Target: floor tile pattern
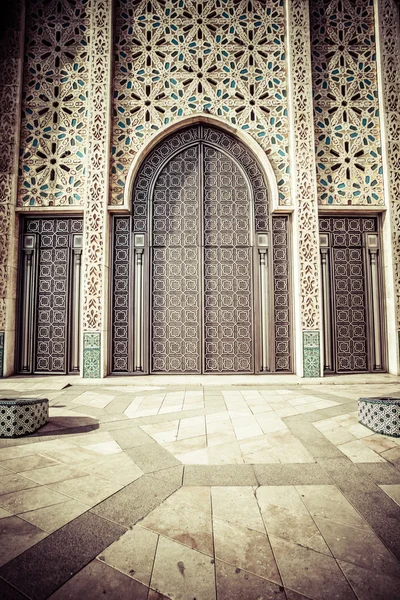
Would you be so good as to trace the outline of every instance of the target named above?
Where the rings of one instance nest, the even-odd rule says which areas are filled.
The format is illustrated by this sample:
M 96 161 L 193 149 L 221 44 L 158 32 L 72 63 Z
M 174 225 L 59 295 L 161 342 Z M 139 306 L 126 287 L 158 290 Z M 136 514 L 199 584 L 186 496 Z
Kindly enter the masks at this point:
M 400 439 L 373 433 L 357 421 L 358 397 L 400 395 L 400 386 L 386 381 L 345 383 L 276 385 L 238 384 L 191 382 L 184 385 L 174 382 L 144 385 L 110 379 L 102 386 L 64 379 L 20 378 L 0 382 L 0 390 L 12 397 L 22 394 L 50 399 L 50 422 L 33 436 L 0 442 L 0 593 L 6 598 L 56 599 L 75 598 L 134 598 L 140 600 L 308 600 L 376 600 L 400 597 Z

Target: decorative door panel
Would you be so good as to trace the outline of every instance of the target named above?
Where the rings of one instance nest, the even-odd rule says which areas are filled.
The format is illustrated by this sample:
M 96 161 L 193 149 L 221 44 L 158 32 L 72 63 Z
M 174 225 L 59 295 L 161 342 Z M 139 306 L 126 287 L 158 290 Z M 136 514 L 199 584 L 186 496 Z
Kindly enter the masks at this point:
M 151 358 L 153 372 L 190 372 L 197 373 L 201 372 L 200 293 L 199 248 L 153 248 L 152 273 L 152 322 L 151 326 L 152 346 Z
M 249 187 L 239 166 L 228 156 L 215 148 L 204 145 L 204 247 L 210 246 L 247 247 L 251 245 L 250 227 L 251 223 L 250 208 L 250 198 Z
M 252 265 L 250 248 L 238 248 L 221 247 L 217 248 L 205 248 L 204 274 L 205 353 L 205 372 L 254 372 L 252 320 Z
M 112 370 L 116 373 L 212 373 L 291 371 L 291 320 L 289 242 L 289 216 L 271 217 L 268 205 L 268 190 L 263 172 L 249 149 L 232 135 L 208 124 L 200 123 L 174 132 L 154 147 L 139 168 L 132 191 L 132 217 L 115 215 L 113 233 Z
M 250 195 L 249 186 L 239 166 L 228 156 L 219 150 L 205 145 L 204 150 L 204 319 L 205 323 L 204 336 L 204 372 L 254 372 L 253 322 L 251 238 Z
M 336 348 L 337 372 L 368 371 L 367 330 L 366 300 L 365 279 L 363 260 L 363 250 L 360 242 L 360 247 L 333 247 L 333 271 L 336 331 Z M 334 243 L 338 243 L 334 238 Z
M 381 298 L 378 222 L 376 218 L 320 218 L 320 232 L 323 290 L 325 353 L 325 370 L 341 373 L 366 372 L 383 369 L 382 356 L 383 342 L 381 338 L 382 331 L 380 310 Z
M 23 240 L 21 306 L 21 313 L 20 372 L 51 373 L 65 373 L 79 371 L 79 322 L 80 274 L 82 243 L 82 219 L 47 218 L 39 219 L 25 219 Z
M 201 372 L 201 284 L 199 234 L 199 191 L 200 187 L 199 146 L 194 146 L 186 149 L 173 157 L 164 167 L 158 177 L 154 188 L 153 199 L 152 238 L 152 278 L 151 311 L 151 372 Z

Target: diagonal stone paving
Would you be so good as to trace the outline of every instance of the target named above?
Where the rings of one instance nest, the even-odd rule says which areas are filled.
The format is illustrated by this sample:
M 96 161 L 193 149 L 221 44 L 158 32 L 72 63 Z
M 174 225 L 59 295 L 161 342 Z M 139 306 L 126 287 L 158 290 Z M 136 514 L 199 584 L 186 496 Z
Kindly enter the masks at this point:
M 382 382 L 339 385 L 253 385 L 216 385 L 118 385 L 110 378 L 103 387 L 60 378 L 46 388 L 47 379 L 18 379 L 6 381 L 6 396 L 42 396 L 50 399 L 50 422 L 35 435 L 19 440 L 0 440 L 0 537 L 0 596 L 7 598 L 98 598 L 103 596 L 152 600 L 223 600 L 298 599 L 324 600 L 354 598 L 369 600 L 400 597 L 400 440 L 375 434 L 357 422 L 357 397 L 400 394 L 400 385 Z

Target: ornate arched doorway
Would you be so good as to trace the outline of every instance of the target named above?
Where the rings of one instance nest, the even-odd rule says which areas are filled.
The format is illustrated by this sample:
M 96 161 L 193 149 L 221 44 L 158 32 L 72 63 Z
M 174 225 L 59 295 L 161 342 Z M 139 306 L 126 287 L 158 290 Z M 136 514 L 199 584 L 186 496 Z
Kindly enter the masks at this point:
M 291 371 L 288 242 L 288 217 L 281 215 L 272 219 L 269 213 L 268 188 L 257 161 L 245 145 L 229 134 L 213 126 L 198 124 L 174 133 L 156 146 L 142 163 L 133 186 L 133 217 L 114 217 L 113 323 L 112 372 L 165 373 L 253 373 L 271 371 Z

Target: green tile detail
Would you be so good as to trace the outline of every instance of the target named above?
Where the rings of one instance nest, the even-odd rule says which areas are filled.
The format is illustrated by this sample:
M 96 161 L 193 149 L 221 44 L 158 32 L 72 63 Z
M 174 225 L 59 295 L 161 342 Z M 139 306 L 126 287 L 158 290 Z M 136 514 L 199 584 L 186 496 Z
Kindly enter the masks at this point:
M 3 365 L 4 361 L 4 336 L 5 336 L 4 332 L 0 332 L 0 377 L 3 377 L 4 367 Z
M 100 366 L 101 362 L 101 334 L 98 332 L 84 332 L 83 337 L 83 378 L 101 378 L 101 370 Z
M 303 331 L 303 377 L 321 377 L 320 352 L 320 335 L 319 331 Z

